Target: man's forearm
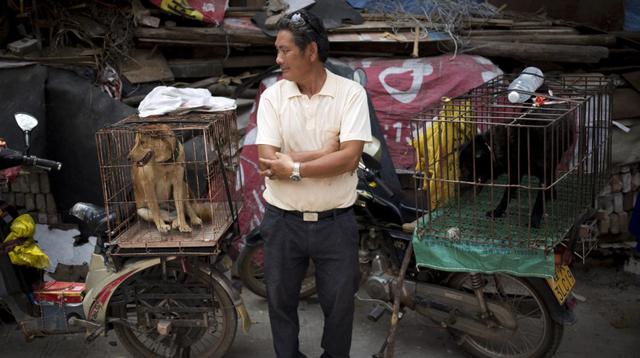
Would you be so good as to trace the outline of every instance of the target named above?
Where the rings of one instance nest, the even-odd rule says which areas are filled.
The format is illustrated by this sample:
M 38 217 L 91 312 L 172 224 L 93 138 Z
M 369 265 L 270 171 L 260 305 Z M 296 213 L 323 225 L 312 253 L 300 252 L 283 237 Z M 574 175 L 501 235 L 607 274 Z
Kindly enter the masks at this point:
M 312 161 L 320 158 L 328 154 L 324 149 L 319 150 L 315 151 L 311 151 L 293 152 L 287 153 L 293 160 L 295 162 L 299 162 L 303 163 Z
M 323 177 L 330 177 L 353 171 L 356 169 L 361 156 L 363 143 L 358 144 L 354 143 L 347 147 L 343 148 L 336 152 L 333 152 L 311 161 L 306 162 L 302 162 L 300 170 L 302 177 L 314 177 L 318 178 Z

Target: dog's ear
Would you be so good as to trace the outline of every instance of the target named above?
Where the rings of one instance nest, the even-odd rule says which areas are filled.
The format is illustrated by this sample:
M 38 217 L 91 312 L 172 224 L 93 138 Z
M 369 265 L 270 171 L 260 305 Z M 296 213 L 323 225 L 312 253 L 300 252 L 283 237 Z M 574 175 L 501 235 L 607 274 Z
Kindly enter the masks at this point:
M 474 139 L 475 147 L 475 159 L 479 159 L 490 153 L 488 153 L 489 147 L 488 149 L 488 145 L 490 138 L 487 137 L 487 133 L 486 133 L 481 135 L 481 134 L 477 135 Z
M 175 153 L 177 144 L 177 139 L 175 135 L 172 131 L 169 131 L 165 133 L 164 132 L 162 138 L 167 144 L 171 150 L 170 154 L 171 153 Z
M 140 145 L 140 133 L 135 133 L 134 138 L 134 143 L 129 152 L 129 155 L 131 155 L 136 148 Z

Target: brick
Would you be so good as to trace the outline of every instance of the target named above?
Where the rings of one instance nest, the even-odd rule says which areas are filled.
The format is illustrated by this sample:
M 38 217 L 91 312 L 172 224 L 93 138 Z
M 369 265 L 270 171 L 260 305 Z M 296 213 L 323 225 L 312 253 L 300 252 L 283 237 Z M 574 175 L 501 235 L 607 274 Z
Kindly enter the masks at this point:
M 40 224 L 47 224 L 48 222 L 47 218 L 47 214 L 43 212 L 38 212 L 37 215 L 36 221 Z
M 52 194 L 50 193 L 48 194 L 46 194 L 46 212 L 49 214 L 57 214 L 57 204 L 56 206 L 55 200 Z
M 7 45 L 7 49 L 11 52 L 18 55 L 22 55 L 38 50 L 38 40 L 34 39 L 26 38 L 26 37 L 19 40 L 12 42 Z
M 636 191 L 640 190 L 640 172 L 633 174 L 633 176 L 631 182 L 631 189 L 632 191 Z
M 626 212 L 622 212 L 617 215 L 619 215 L 620 227 L 620 232 L 623 233 L 627 233 L 629 228 L 629 216 Z
M 15 193 L 15 205 L 20 207 L 24 207 L 25 201 L 24 193 L 20 192 L 16 192 L 18 193 Z
M 28 193 L 24 194 L 24 202 L 25 200 L 24 206 L 27 211 L 31 211 L 35 209 L 36 205 L 35 204 L 35 195 L 31 193 Z
M 609 185 L 610 183 L 612 193 L 617 193 L 622 191 L 622 182 L 619 175 L 613 175 L 610 180 Z
M 15 193 L 11 192 L 5 194 L 7 194 L 5 201 L 9 204 L 12 205 L 15 205 Z
M 613 211 L 617 213 L 620 213 L 624 211 L 623 208 L 623 194 L 621 193 L 615 193 L 612 195 L 613 199 Z
M 17 193 L 21 193 L 28 192 L 29 190 L 28 183 L 25 175 L 19 175 L 16 179 L 11 185 L 11 190 Z
M 623 210 L 626 211 L 631 211 L 633 208 L 635 204 L 637 193 L 638 192 L 629 192 L 623 194 Z
M 620 233 L 620 219 L 618 214 L 616 213 L 612 213 L 609 218 L 610 222 L 610 226 L 609 231 L 610 233 L 615 235 Z
M 40 173 L 39 176 L 40 192 L 44 194 L 50 193 L 50 188 L 49 177 L 47 172 L 43 172 L 45 173 Z
M 41 212 L 45 212 L 46 210 L 46 198 L 44 194 L 37 194 L 36 197 L 35 202 L 36 200 L 36 205 L 37 211 Z
M 609 233 L 610 225 L 610 220 L 608 215 L 603 218 L 603 219 L 599 221 L 598 225 L 599 233 L 601 234 L 605 234 Z
M 29 175 L 29 180 L 30 192 L 34 194 L 40 193 L 39 173 L 33 173 Z
M 622 191 L 623 193 L 627 193 L 631 191 L 631 181 L 632 177 L 631 173 L 624 173 L 622 176 Z
M 47 216 L 48 224 L 53 225 L 58 224 L 59 220 L 58 219 L 58 215 L 56 214 L 48 214 Z
M 598 197 L 598 208 L 605 211 L 609 214 L 613 212 L 613 200 L 612 195 L 604 195 L 606 196 L 602 196 Z

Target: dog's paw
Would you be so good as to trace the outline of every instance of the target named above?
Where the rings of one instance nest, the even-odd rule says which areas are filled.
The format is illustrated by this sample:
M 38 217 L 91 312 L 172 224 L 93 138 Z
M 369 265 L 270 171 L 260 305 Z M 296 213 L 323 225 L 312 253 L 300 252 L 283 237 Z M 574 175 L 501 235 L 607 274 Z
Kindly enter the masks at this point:
M 192 232 L 192 230 L 190 226 L 185 223 L 182 223 L 177 219 L 172 222 L 172 226 L 175 230 L 176 228 L 181 232 L 186 232 L 184 233 L 191 232 Z
M 190 217 L 191 224 L 195 226 L 201 226 L 203 223 L 202 219 L 197 216 L 193 216 L 195 217 Z
M 504 216 L 504 211 L 500 211 L 495 209 L 486 212 L 486 216 L 492 218 L 500 218 Z
M 162 233 L 167 233 L 170 229 L 171 231 L 171 226 L 166 224 L 167 223 L 163 223 L 161 224 L 157 224 L 157 230 Z

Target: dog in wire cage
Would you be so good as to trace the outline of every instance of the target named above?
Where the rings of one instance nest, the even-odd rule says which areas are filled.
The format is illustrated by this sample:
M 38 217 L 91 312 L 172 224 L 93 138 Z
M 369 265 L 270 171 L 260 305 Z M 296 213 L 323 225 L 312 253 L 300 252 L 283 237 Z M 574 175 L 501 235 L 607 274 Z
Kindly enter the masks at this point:
M 460 186 L 461 195 L 468 195 L 475 187 L 475 195 L 479 194 L 487 183 L 494 184 L 500 176 L 506 176 L 506 185 L 500 201 L 495 208 L 487 212 L 486 216 L 493 219 L 505 216 L 510 201 L 517 196 L 518 188 L 524 185 L 522 178 L 526 176 L 538 178 L 540 187 L 527 187 L 526 190 L 533 190 L 537 192 L 530 215 L 530 225 L 534 228 L 540 227 L 544 214 L 544 200 L 556 199 L 557 195 L 554 184 L 557 169 L 564 166 L 566 158 L 573 153 L 575 134 L 575 118 L 568 114 L 546 116 L 538 109 L 528 109 L 515 115 L 511 122 L 486 124 L 490 128 L 475 136 L 462 145 L 459 152 Z M 564 106 L 557 106 L 554 114 L 563 112 Z
M 186 220 L 187 215 L 192 226 L 201 226 L 203 221 L 210 221 L 212 217 L 212 210 L 206 205 L 201 205 L 192 200 L 192 194 L 185 179 L 185 153 L 183 145 L 169 125 L 165 124 L 150 124 L 140 127 L 136 134 L 134 144 L 128 155 L 129 160 L 133 162 L 132 169 L 133 190 L 137 213 L 139 217 L 146 221 L 154 223 L 159 232 L 166 233 L 173 229 L 177 229 L 181 232 L 191 232 L 192 228 Z

